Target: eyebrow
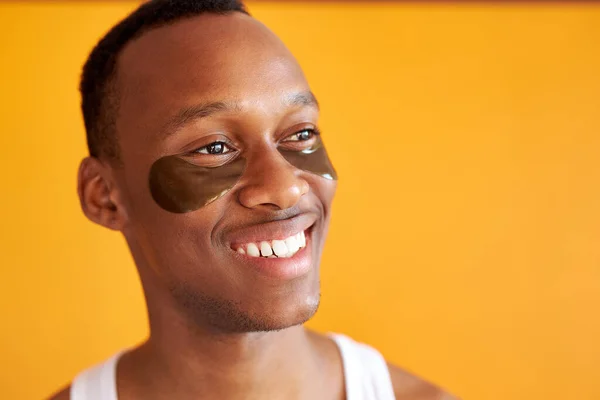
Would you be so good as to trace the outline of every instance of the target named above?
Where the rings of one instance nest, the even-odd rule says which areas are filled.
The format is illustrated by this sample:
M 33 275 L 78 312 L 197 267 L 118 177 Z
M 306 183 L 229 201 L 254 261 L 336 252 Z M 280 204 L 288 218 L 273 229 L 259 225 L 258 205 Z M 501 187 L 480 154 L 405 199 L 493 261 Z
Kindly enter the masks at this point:
M 316 98 L 312 92 L 308 91 L 309 92 L 303 92 L 294 94 L 288 97 L 286 103 L 290 106 L 311 106 L 320 109 L 319 104 Z
M 166 123 L 163 130 L 167 136 L 188 124 L 199 119 L 206 118 L 215 115 L 215 114 L 242 110 L 240 104 L 236 102 L 217 101 L 217 102 L 202 103 L 183 108 Z M 283 103 L 289 107 L 314 107 L 318 110 L 320 108 L 317 100 L 312 92 L 308 91 L 293 94 L 285 98 Z

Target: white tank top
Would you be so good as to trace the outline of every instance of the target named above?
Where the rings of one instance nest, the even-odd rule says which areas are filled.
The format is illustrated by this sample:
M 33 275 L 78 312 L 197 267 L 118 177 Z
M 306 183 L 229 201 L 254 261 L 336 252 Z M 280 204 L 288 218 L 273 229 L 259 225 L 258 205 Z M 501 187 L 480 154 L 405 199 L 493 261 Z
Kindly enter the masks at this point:
M 383 357 L 378 351 L 367 345 L 358 343 L 346 336 L 338 334 L 329 335 L 336 343 L 342 356 L 346 394 L 346 400 L 394 400 L 395 398 L 388 367 Z M 80 373 L 72 383 L 70 394 L 70 400 L 118 400 L 116 382 L 116 367 L 122 351 L 104 362 Z

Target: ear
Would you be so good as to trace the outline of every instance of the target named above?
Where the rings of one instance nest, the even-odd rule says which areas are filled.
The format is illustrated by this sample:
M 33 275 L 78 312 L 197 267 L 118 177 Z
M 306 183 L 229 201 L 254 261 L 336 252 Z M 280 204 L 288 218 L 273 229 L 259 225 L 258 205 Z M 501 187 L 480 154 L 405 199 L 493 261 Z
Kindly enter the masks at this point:
M 98 224 L 113 230 L 122 230 L 127 220 L 127 215 L 124 207 L 120 199 L 118 190 L 114 182 L 109 166 L 105 165 L 96 158 L 92 157 L 87 157 L 81 162 L 78 174 L 78 193 L 82 209 L 87 218 Z

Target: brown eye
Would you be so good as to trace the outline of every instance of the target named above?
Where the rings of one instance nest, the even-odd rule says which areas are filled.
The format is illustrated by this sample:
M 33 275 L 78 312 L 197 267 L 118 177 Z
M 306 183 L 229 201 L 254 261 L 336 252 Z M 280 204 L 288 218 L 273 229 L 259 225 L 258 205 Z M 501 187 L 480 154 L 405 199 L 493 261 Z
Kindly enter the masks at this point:
M 214 142 L 196 150 L 195 151 L 196 153 L 212 155 L 220 155 L 225 154 L 230 152 L 232 150 L 223 142 Z
M 316 134 L 315 130 L 310 129 L 306 129 L 299 132 L 295 133 L 284 140 L 286 142 L 290 142 L 307 141 L 312 139 Z

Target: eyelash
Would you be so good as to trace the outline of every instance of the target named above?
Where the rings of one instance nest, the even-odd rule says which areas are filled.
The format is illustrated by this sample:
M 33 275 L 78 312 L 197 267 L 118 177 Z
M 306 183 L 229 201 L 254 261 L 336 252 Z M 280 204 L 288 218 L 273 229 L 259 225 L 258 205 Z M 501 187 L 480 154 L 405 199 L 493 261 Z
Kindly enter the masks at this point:
M 216 156 L 228 154 L 235 150 L 230 144 L 224 141 L 216 141 L 204 146 L 199 148 L 193 151 L 193 153 L 207 155 L 212 155 Z M 320 135 L 320 132 L 315 128 L 306 128 L 308 129 L 303 129 L 285 138 L 282 142 L 306 142 L 312 139 L 316 136 Z M 209 153 L 209 147 L 220 145 L 224 148 L 228 150 L 220 153 Z M 301 139 L 299 138 L 294 140 L 290 138 L 300 135 L 305 132 L 308 132 L 311 136 L 306 139 Z

